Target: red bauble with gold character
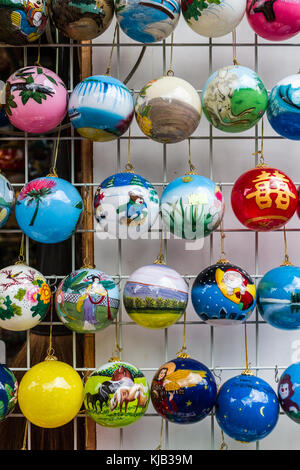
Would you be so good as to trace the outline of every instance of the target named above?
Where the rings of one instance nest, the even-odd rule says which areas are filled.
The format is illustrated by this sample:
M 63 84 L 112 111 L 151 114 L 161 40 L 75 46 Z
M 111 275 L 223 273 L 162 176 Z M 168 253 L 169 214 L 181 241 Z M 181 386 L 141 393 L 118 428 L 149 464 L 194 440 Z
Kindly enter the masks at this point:
M 285 225 L 292 217 L 297 209 L 298 199 L 297 190 L 291 179 L 281 170 L 263 165 L 258 166 L 244 173 L 238 178 L 233 187 L 231 195 L 231 203 L 233 211 L 240 222 L 248 228 L 257 231 L 269 231 L 277 229 Z

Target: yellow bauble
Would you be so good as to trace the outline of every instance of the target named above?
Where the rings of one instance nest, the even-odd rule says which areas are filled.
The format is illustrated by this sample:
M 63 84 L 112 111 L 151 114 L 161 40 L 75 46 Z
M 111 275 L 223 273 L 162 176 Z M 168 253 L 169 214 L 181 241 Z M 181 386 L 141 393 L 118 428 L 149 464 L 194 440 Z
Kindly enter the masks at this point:
M 55 360 L 46 360 L 32 367 L 23 377 L 20 383 L 19 388 L 18 402 L 23 415 L 32 423 L 37 426 L 45 428 L 54 428 L 59 427 L 71 421 L 78 414 L 83 402 L 83 384 L 80 376 L 69 364 Z

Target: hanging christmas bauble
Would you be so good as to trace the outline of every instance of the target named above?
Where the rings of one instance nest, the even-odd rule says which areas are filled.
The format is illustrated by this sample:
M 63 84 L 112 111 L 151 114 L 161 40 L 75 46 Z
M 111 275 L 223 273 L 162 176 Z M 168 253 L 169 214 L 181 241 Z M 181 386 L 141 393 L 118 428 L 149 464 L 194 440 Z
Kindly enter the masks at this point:
M 63 179 L 52 176 L 48 176 L 35 179 L 29 182 L 23 187 L 18 195 L 15 208 L 15 213 L 17 222 L 22 231 L 29 237 L 34 240 L 41 243 L 58 243 L 68 239 L 72 235 L 80 221 L 83 211 L 83 202 L 77 189 L 69 182 Z
M 253 375 L 242 374 L 232 378 L 225 382 L 219 390 L 215 407 L 217 421 L 222 430 L 233 439 L 244 442 L 253 442 L 264 438 L 271 433 L 277 423 L 279 415 L 279 403 L 275 392 L 267 382 L 258 377 Z
M 114 14 L 114 0 L 92 0 L 88 1 L 84 0 L 51 0 L 49 8 L 50 16 L 58 30 L 66 36 L 72 39 L 80 41 L 85 40 L 92 40 L 99 36 L 108 28 L 112 21 Z
M 300 30 L 300 0 L 247 0 L 247 4 L 246 13 L 249 24 L 257 35 L 265 39 L 272 41 L 284 41 L 296 35 Z
M 191 295 L 193 305 L 196 312 L 203 321 L 214 326 L 221 325 L 234 325 L 245 321 L 251 314 L 256 304 L 256 288 L 254 282 L 247 272 L 240 268 L 228 262 L 221 261 L 205 269 L 197 276 L 193 284 Z
M 14 375 L 9 368 L 6 367 L 2 364 L 0 364 L 0 422 L 6 418 L 14 409 L 17 402 L 18 390 L 18 383 Z
M 299 388 L 300 378 L 300 362 L 296 362 L 298 363 L 294 363 L 285 369 L 280 378 L 278 385 L 278 397 L 281 407 L 287 416 L 297 423 L 300 423 L 300 392 Z
M 69 117 L 74 127 L 80 135 L 93 141 L 101 142 L 110 141 L 116 139 L 125 133 L 129 127 L 134 114 L 134 103 L 132 95 L 130 91 L 122 82 L 115 78 L 105 75 L 97 75 L 86 78 L 77 85 L 71 94 L 68 109 Z
M 47 0 L 2 0 L 0 6 L 0 42 L 15 45 L 26 45 L 38 40 L 46 28 L 47 20 Z
M 292 265 L 282 265 L 269 271 L 263 276 L 258 285 L 257 294 L 257 306 L 260 314 L 264 320 L 274 327 L 287 330 L 294 330 L 300 328 L 300 310 L 299 306 L 300 300 L 300 268 Z
M 160 204 L 162 216 L 166 229 L 178 237 L 188 239 L 194 239 L 206 237 L 218 227 L 222 219 L 225 206 L 221 190 L 215 183 L 206 177 L 194 174 L 188 174 L 178 178 L 169 183 L 162 193 Z
M 195 88 L 183 79 L 172 76 L 163 76 L 156 80 L 152 80 L 145 85 L 140 92 L 136 100 L 135 111 L 136 119 L 140 128 L 145 135 L 157 142 L 164 143 L 177 143 L 191 136 L 197 128 L 200 121 L 202 111 L 200 98 Z
M 131 172 L 124 172 L 115 174 L 105 179 L 98 187 L 94 199 L 94 206 L 95 216 L 98 223 L 97 227 L 97 231 L 105 232 L 118 237 L 136 239 L 149 230 L 156 220 L 159 213 L 159 198 L 156 191 L 150 182 L 141 176 Z
M 23 143 L 18 141 L 10 141 L 1 145 L 0 152 L 0 170 L 2 171 L 23 172 L 25 167 L 25 155 Z
M 30 329 L 36 326 L 45 316 L 50 306 L 51 298 L 51 291 L 46 279 L 40 272 L 35 269 L 24 264 L 17 263 L 0 270 L 0 327 L 12 331 L 22 331 Z
M 217 392 L 216 382 L 213 375 L 207 367 L 199 361 L 186 357 L 178 357 L 164 364 L 157 371 L 152 381 L 151 388 L 151 399 L 156 412 L 164 418 L 174 423 L 181 424 L 190 424 L 201 421 L 209 414 L 215 404 Z
M 8 117 L 12 125 L 23 131 L 35 134 L 47 132 L 56 128 L 63 120 L 67 112 L 67 106 L 68 96 L 66 88 L 64 84 L 56 74 L 50 70 L 39 65 L 37 66 L 28 66 L 20 69 L 11 75 L 7 81 L 6 88 L 6 102 L 5 109 Z
M 44 428 L 56 428 L 64 425 L 71 421 L 78 414 L 83 402 L 83 384 L 80 375 L 69 364 L 56 360 L 46 360 L 35 365 L 24 374 L 19 386 L 18 401 L 21 411 L 27 420 L 37 426 Z
M 158 263 L 141 267 L 132 273 L 125 285 L 123 293 L 123 298 L 125 309 L 132 320 L 140 326 L 153 329 L 162 328 L 166 328 L 177 322 L 184 312 L 188 302 L 188 285 L 179 273 L 165 264 Z
M 245 13 L 246 5 L 246 0 L 205 0 L 201 1 L 197 0 L 181 0 L 181 5 L 183 16 L 188 25 L 197 33 L 202 36 L 209 37 L 220 37 L 232 32 L 242 20 Z
M 85 384 L 84 393 L 84 405 L 89 416 L 97 423 L 105 427 L 118 428 L 130 425 L 140 419 L 146 411 L 149 403 L 150 395 L 149 385 L 147 380 L 143 373 L 135 366 L 123 361 L 116 359 L 103 365 L 92 373 L 88 378 Z
M 216 128 L 224 132 L 237 133 L 245 131 L 255 126 L 264 114 L 267 107 L 268 99 L 268 93 L 260 77 L 252 70 L 246 67 L 238 65 L 232 65 L 220 69 L 211 75 L 204 86 L 201 98 L 203 111 L 210 123 Z
M 57 313 L 61 321 L 70 329 L 79 333 L 94 333 L 107 327 L 111 324 L 116 317 L 119 307 L 120 296 L 118 288 L 112 278 L 103 272 L 96 269 L 84 268 L 74 271 L 62 280 L 57 289 L 55 299 L 55 304 Z
M 295 140 L 300 140 L 300 74 L 294 74 L 283 79 L 276 84 L 271 91 L 267 109 L 267 116 L 270 123 L 275 132 L 288 139 Z
M 8 220 L 15 202 L 15 194 L 13 188 L 7 178 L 0 173 L 0 227 L 4 226 Z M 0 151 L 0 160 L 1 158 L 1 149 Z
M 164 40 L 174 31 L 178 23 L 180 15 L 180 0 L 167 1 L 153 0 L 115 0 L 115 7 L 116 17 L 123 32 L 133 40 L 143 43 L 152 43 Z
M 293 216 L 297 208 L 298 199 L 296 187 L 290 178 L 280 170 L 266 166 L 258 166 L 241 175 L 234 184 L 231 195 L 231 203 L 233 211 L 240 222 L 248 228 L 252 230 L 261 231 L 268 231 L 280 228 L 286 224 Z

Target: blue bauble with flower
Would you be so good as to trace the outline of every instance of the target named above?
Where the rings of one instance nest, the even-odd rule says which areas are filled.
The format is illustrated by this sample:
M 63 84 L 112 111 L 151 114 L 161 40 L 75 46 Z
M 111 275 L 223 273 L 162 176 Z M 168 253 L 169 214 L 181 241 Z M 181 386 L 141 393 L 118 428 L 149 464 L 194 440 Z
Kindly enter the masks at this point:
M 0 364 L 0 422 L 5 418 L 14 410 L 17 399 L 18 384 L 16 378 L 9 368 L 2 364 Z
M 21 190 L 17 198 L 15 212 L 17 222 L 21 230 L 30 238 L 41 243 L 53 244 L 61 242 L 71 237 L 80 221 L 83 210 L 83 201 L 77 189 L 69 182 L 63 179 L 52 176 L 48 176 L 35 179 L 26 184 Z
M 263 276 L 258 285 L 257 292 L 257 304 L 258 310 L 263 319 L 272 326 L 280 329 L 289 330 L 296 330 L 300 328 L 300 267 L 285 264 L 269 271 Z
M 209 369 L 202 363 L 189 357 L 182 357 L 180 356 L 162 365 L 156 373 L 152 381 L 151 390 L 151 399 L 156 412 L 164 418 L 171 422 L 179 424 L 189 424 L 201 421 L 210 413 L 216 401 L 217 391 L 216 383 L 213 375 Z
M 217 422 L 223 431 L 229 436 L 237 441 L 248 442 L 256 441 L 264 438 L 271 433 L 277 424 L 279 413 L 279 404 L 276 393 L 270 385 L 265 381 L 258 377 L 245 372 L 226 381 L 219 390 L 215 406 Z
M 131 92 L 120 80 L 107 75 L 97 75 L 86 78 L 77 85 L 70 96 L 68 111 L 69 117 L 73 126 L 80 135 L 92 141 L 103 142 L 114 140 L 124 134 L 129 127 L 134 115 L 134 101 Z

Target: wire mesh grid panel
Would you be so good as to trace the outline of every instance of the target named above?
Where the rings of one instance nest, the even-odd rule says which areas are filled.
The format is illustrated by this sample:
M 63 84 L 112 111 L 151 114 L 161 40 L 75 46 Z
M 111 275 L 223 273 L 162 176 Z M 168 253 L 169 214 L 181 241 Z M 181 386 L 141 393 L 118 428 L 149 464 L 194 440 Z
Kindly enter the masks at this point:
M 225 198 L 224 226 L 226 255 L 232 263 L 245 269 L 257 283 L 266 271 L 281 264 L 284 256 L 283 230 L 259 234 L 245 229 L 236 219 L 231 209 L 230 198 L 232 186 L 239 176 L 257 163 L 262 133 L 261 123 L 251 130 L 238 134 L 226 134 L 211 127 L 203 115 L 200 124 L 190 140 L 191 159 L 198 173 L 211 179 L 219 184 Z M 77 145 L 83 139 L 71 128 L 61 135 L 61 145 L 65 145 L 69 163 L 68 178 L 75 186 L 95 189 L 105 178 L 125 168 L 130 148 L 130 160 L 136 172 L 150 180 L 160 196 L 167 183 L 187 172 L 189 151 L 188 141 L 167 145 L 154 142 L 144 136 L 133 119 L 130 131 L 114 142 L 94 143 L 94 176 L 93 183 L 82 180 L 77 168 L 80 152 Z M 127 83 L 134 96 L 150 80 L 164 75 L 172 64 L 175 76 L 181 77 L 193 85 L 200 95 L 207 78 L 220 67 L 233 64 L 232 35 L 212 40 L 196 35 L 181 17 L 174 33 L 173 45 L 170 37 L 165 41 L 148 45 L 139 66 Z M 220 384 L 245 369 L 244 325 L 211 327 L 200 320 L 190 302 L 187 309 L 186 340 L 189 355 L 210 367 Z M 119 313 L 119 333 L 120 357 L 141 369 L 151 383 L 155 371 L 165 362 L 175 357 L 183 342 L 183 320 L 165 330 L 145 330 L 131 321 L 122 304 Z M 137 240 L 119 239 L 98 234 L 96 224 L 88 229 L 94 233 L 95 266 L 116 279 L 121 292 L 127 279 L 135 269 L 153 262 L 159 253 L 161 225 L 160 219 L 149 233 Z M 277 330 L 264 322 L 255 311 L 247 322 L 248 356 L 252 369 L 276 389 L 276 371 L 282 371 L 292 362 L 299 359 L 300 348 L 297 333 Z M 245 18 L 236 30 L 238 63 L 257 71 L 269 90 L 282 78 L 295 72 L 295 53 L 299 44 L 298 37 L 281 43 L 272 43 L 256 37 Z M 220 231 L 218 230 L 201 244 L 165 236 L 163 247 L 165 261 L 186 279 L 190 287 L 198 273 L 218 260 L 220 253 Z M 160 440 L 161 420 L 151 404 L 142 418 L 134 424 L 123 429 L 113 429 L 97 426 L 97 449 L 155 449 Z M 187 427 L 165 422 L 162 445 L 166 449 L 219 449 L 221 442 L 221 434 L 213 412 L 205 420 Z M 278 137 L 264 118 L 264 153 L 267 163 L 287 173 L 297 185 L 300 180 L 298 157 L 298 144 Z M 67 74 L 68 91 L 72 91 L 80 76 L 77 67 L 82 46 L 56 36 L 51 49 L 47 44 L 41 44 L 41 63 L 50 51 L 54 52 L 55 72 Z M 263 441 L 245 445 L 226 437 L 226 442 L 230 449 L 297 449 L 299 432 L 296 424 L 281 413 L 276 429 Z M 118 29 L 110 70 L 112 76 L 124 80 L 134 65 L 142 49 L 142 45 L 128 38 L 122 31 Z M 92 47 L 94 75 L 105 73 L 110 59 L 115 23 L 115 19 L 106 32 L 86 47 Z M 47 276 L 54 286 L 65 275 L 79 267 L 82 227 L 72 236 L 68 262 L 59 273 L 51 266 Z M 25 168 L 23 178 L 14 183 L 17 188 L 32 177 L 30 144 L 41 140 L 50 143 L 50 156 L 57 137 L 53 134 L 40 137 L 20 134 L 13 137 L 15 141 L 24 142 Z M 115 328 L 112 326 L 95 334 L 97 367 L 107 362 L 114 348 Z M 287 238 L 290 258 L 296 266 L 300 263 L 297 242 L 299 223 L 296 215 L 287 226 Z M 26 262 L 41 269 L 35 246 L 26 237 Z M 74 332 L 72 338 L 72 366 L 82 374 L 86 369 L 78 358 L 77 338 Z M 3 243 L 15 233 L 14 248 L 17 257 L 20 232 L 17 228 L 1 230 Z M 27 332 L 26 363 L 21 367 L 11 367 L 16 371 L 25 371 L 31 367 L 30 350 L 33 342 Z M 24 66 L 37 55 L 37 45 L 22 48 Z M 82 422 L 84 417 L 78 416 L 73 431 L 73 448 L 78 449 L 77 422 Z M 11 135 L 1 134 L 1 143 L 11 140 Z M 28 447 L 31 448 L 31 430 L 29 425 Z M 42 256 L 54 256 L 52 251 Z M 49 328 L 49 322 L 41 322 Z

